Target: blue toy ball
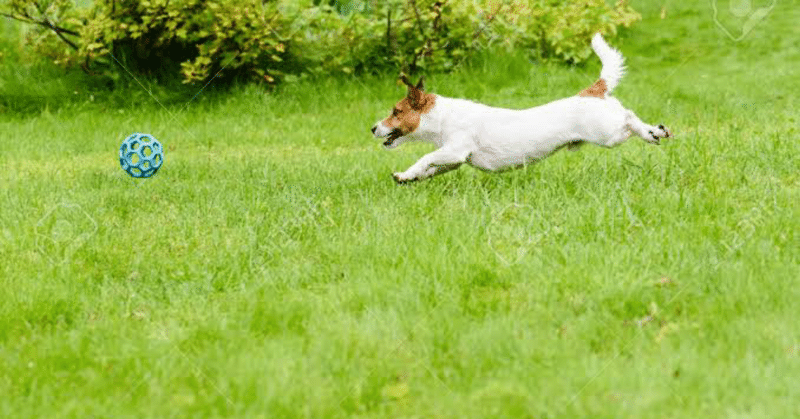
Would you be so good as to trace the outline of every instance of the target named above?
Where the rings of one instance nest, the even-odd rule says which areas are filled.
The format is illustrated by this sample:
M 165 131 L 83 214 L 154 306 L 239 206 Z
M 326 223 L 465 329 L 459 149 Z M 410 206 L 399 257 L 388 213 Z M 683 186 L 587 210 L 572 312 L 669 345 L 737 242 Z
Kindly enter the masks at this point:
M 163 163 L 163 148 L 159 141 L 149 134 L 134 133 L 123 141 L 120 150 L 119 156 L 122 169 L 126 171 L 130 176 L 137 178 L 148 178 L 152 176 L 156 173 Z

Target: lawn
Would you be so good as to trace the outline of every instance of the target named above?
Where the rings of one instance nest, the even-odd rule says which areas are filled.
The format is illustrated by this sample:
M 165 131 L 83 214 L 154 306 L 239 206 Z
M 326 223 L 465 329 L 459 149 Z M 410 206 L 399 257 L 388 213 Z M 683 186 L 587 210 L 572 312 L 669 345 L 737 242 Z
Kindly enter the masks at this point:
M 385 152 L 367 130 L 405 93 L 392 76 L 321 80 L 285 86 L 273 94 L 253 85 L 225 93 L 211 85 L 190 102 L 198 89 L 172 93 L 152 85 L 152 96 L 137 85 L 117 93 L 83 88 L 84 76 L 20 62 L 15 25 L 3 22 L 0 68 L 0 418 L 164 418 L 179 417 L 314 418 L 800 418 L 800 213 L 798 117 L 800 9 L 784 0 L 738 42 L 731 19 L 715 24 L 712 2 L 632 1 L 644 20 L 609 42 L 625 54 L 629 71 L 614 95 L 646 121 L 668 125 L 676 136 L 655 147 L 637 139 L 611 150 L 587 146 L 574 153 L 563 151 L 527 169 L 490 175 L 467 167 L 417 184 L 397 187 L 389 174 L 406 168 L 432 147 L 416 143 Z M 503 107 L 528 107 L 576 93 L 597 79 L 598 60 L 583 67 L 531 63 L 522 55 L 479 58 L 452 74 L 427 74 L 429 90 Z M 166 146 L 165 164 L 154 178 L 136 183 L 120 169 L 116 154 L 121 141 L 132 132 L 151 132 Z

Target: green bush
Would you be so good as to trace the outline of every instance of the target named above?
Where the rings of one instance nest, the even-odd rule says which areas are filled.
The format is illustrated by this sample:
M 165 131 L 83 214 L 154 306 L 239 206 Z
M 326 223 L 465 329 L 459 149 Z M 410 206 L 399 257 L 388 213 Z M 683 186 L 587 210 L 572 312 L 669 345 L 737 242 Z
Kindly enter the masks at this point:
M 623 0 L 618 1 L 614 6 L 610 6 L 603 0 L 562 1 L 558 0 L 523 0 L 511 2 L 499 10 L 498 21 L 492 28 L 495 32 L 496 39 L 502 39 L 505 44 L 511 47 L 521 47 L 529 49 L 542 58 L 551 57 L 571 63 L 581 63 L 593 55 L 589 41 L 595 33 L 600 32 L 607 36 L 616 36 L 619 26 L 628 27 L 642 17 Z
M 408 72 L 450 69 L 476 50 L 493 47 L 524 48 L 542 59 L 556 59 L 579 64 L 591 56 L 590 37 L 597 32 L 615 36 L 619 26 L 628 26 L 641 18 L 624 0 L 610 6 L 603 0 L 449 0 L 391 0 L 382 7 L 376 7 L 374 2 L 352 0 L 347 2 L 333 1 L 304 10 L 304 15 L 293 9 L 291 22 L 294 28 L 290 42 L 304 52 L 304 69 L 308 71 L 335 72 L 369 71 L 396 67 Z
M 218 75 L 247 77 L 270 83 L 312 74 L 373 72 L 399 69 L 406 72 L 448 70 L 481 48 L 526 48 L 541 59 L 556 59 L 578 64 L 590 57 L 589 39 L 594 32 L 614 35 L 619 26 L 628 26 L 640 18 L 623 0 L 610 7 L 604 0 L 390 0 L 386 1 L 330 0 L 96 0 L 89 8 L 76 8 L 71 0 L 0 0 L 0 6 L 6 15 L 35 24 L 30 41 L 37 51 L 60 65 L 81 67 L 86 71 L 118 77 L 122 67 L 137 73 L 168 77 L 179 74 L 184 82 L 205 82 Z
M 5 3 L 10 15 L 39 25 L 30 40 L 37 51 L 63 66 L 80 66 L 88 72 L 100 72 L 113 75 L 119 72 L 119 64 L 132 72 L 162 76 L 180 72 L 185 82 L 208 80 L 225 68 L 232 74 L 243 74 L 260 78 L 269 82 L 275 81 L 271 71 L 279 72 L 287 53 L 282 31 L 288 25 L 275 3 L 254 0 L 96 0 L 91 8 L 76 9 L 69 0 L 47 0 L 35 2 L 22 0 L 10 0 Z

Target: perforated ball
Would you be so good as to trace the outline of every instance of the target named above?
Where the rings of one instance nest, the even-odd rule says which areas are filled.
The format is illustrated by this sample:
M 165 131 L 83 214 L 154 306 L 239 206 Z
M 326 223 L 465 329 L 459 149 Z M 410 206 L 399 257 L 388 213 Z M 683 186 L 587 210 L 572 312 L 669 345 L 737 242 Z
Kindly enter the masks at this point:
M 163 153 L 163 148 L 159 141 L 149 134 L 134 133 L 124 140 L 120 148 L 119 157 L 122 168 L 131 176 L 137 178 L 147 178 L 152 176 L 156 173 L 163 163 L 164 158 Z

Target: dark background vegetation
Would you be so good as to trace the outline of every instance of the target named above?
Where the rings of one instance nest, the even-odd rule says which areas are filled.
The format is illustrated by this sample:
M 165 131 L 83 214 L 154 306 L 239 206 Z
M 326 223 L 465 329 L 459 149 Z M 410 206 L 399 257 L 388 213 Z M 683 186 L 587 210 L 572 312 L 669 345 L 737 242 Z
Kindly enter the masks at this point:
M 147 77 L 165 85 L 179 82 L 203 86 L 214 78 L 218 84 L 236 80 L 274 84 L 322 74 L 356 74 L 394 72 L 447 71 L 474 54 L 488 48 L 523 49 L 538 59 L 582 63 L 592 54 L 587 41 L 597 31 L 613 37 L 619 28 L 633 24 L 640 16 L 623 1 L 611 6 L 603 0 L 559 1 L 501 0 L 391 0 L 387 1 L 365 0 L 324 1 L 316 0 L 103 0 L 77 5 L 71 0 L 2 0 L 0 12 L 8 19 L 26 23 L 25 44 L 35 55 L 62 68 L 82 70 L 96 79 L 91 83 L 113 85 L 130 75 Z

